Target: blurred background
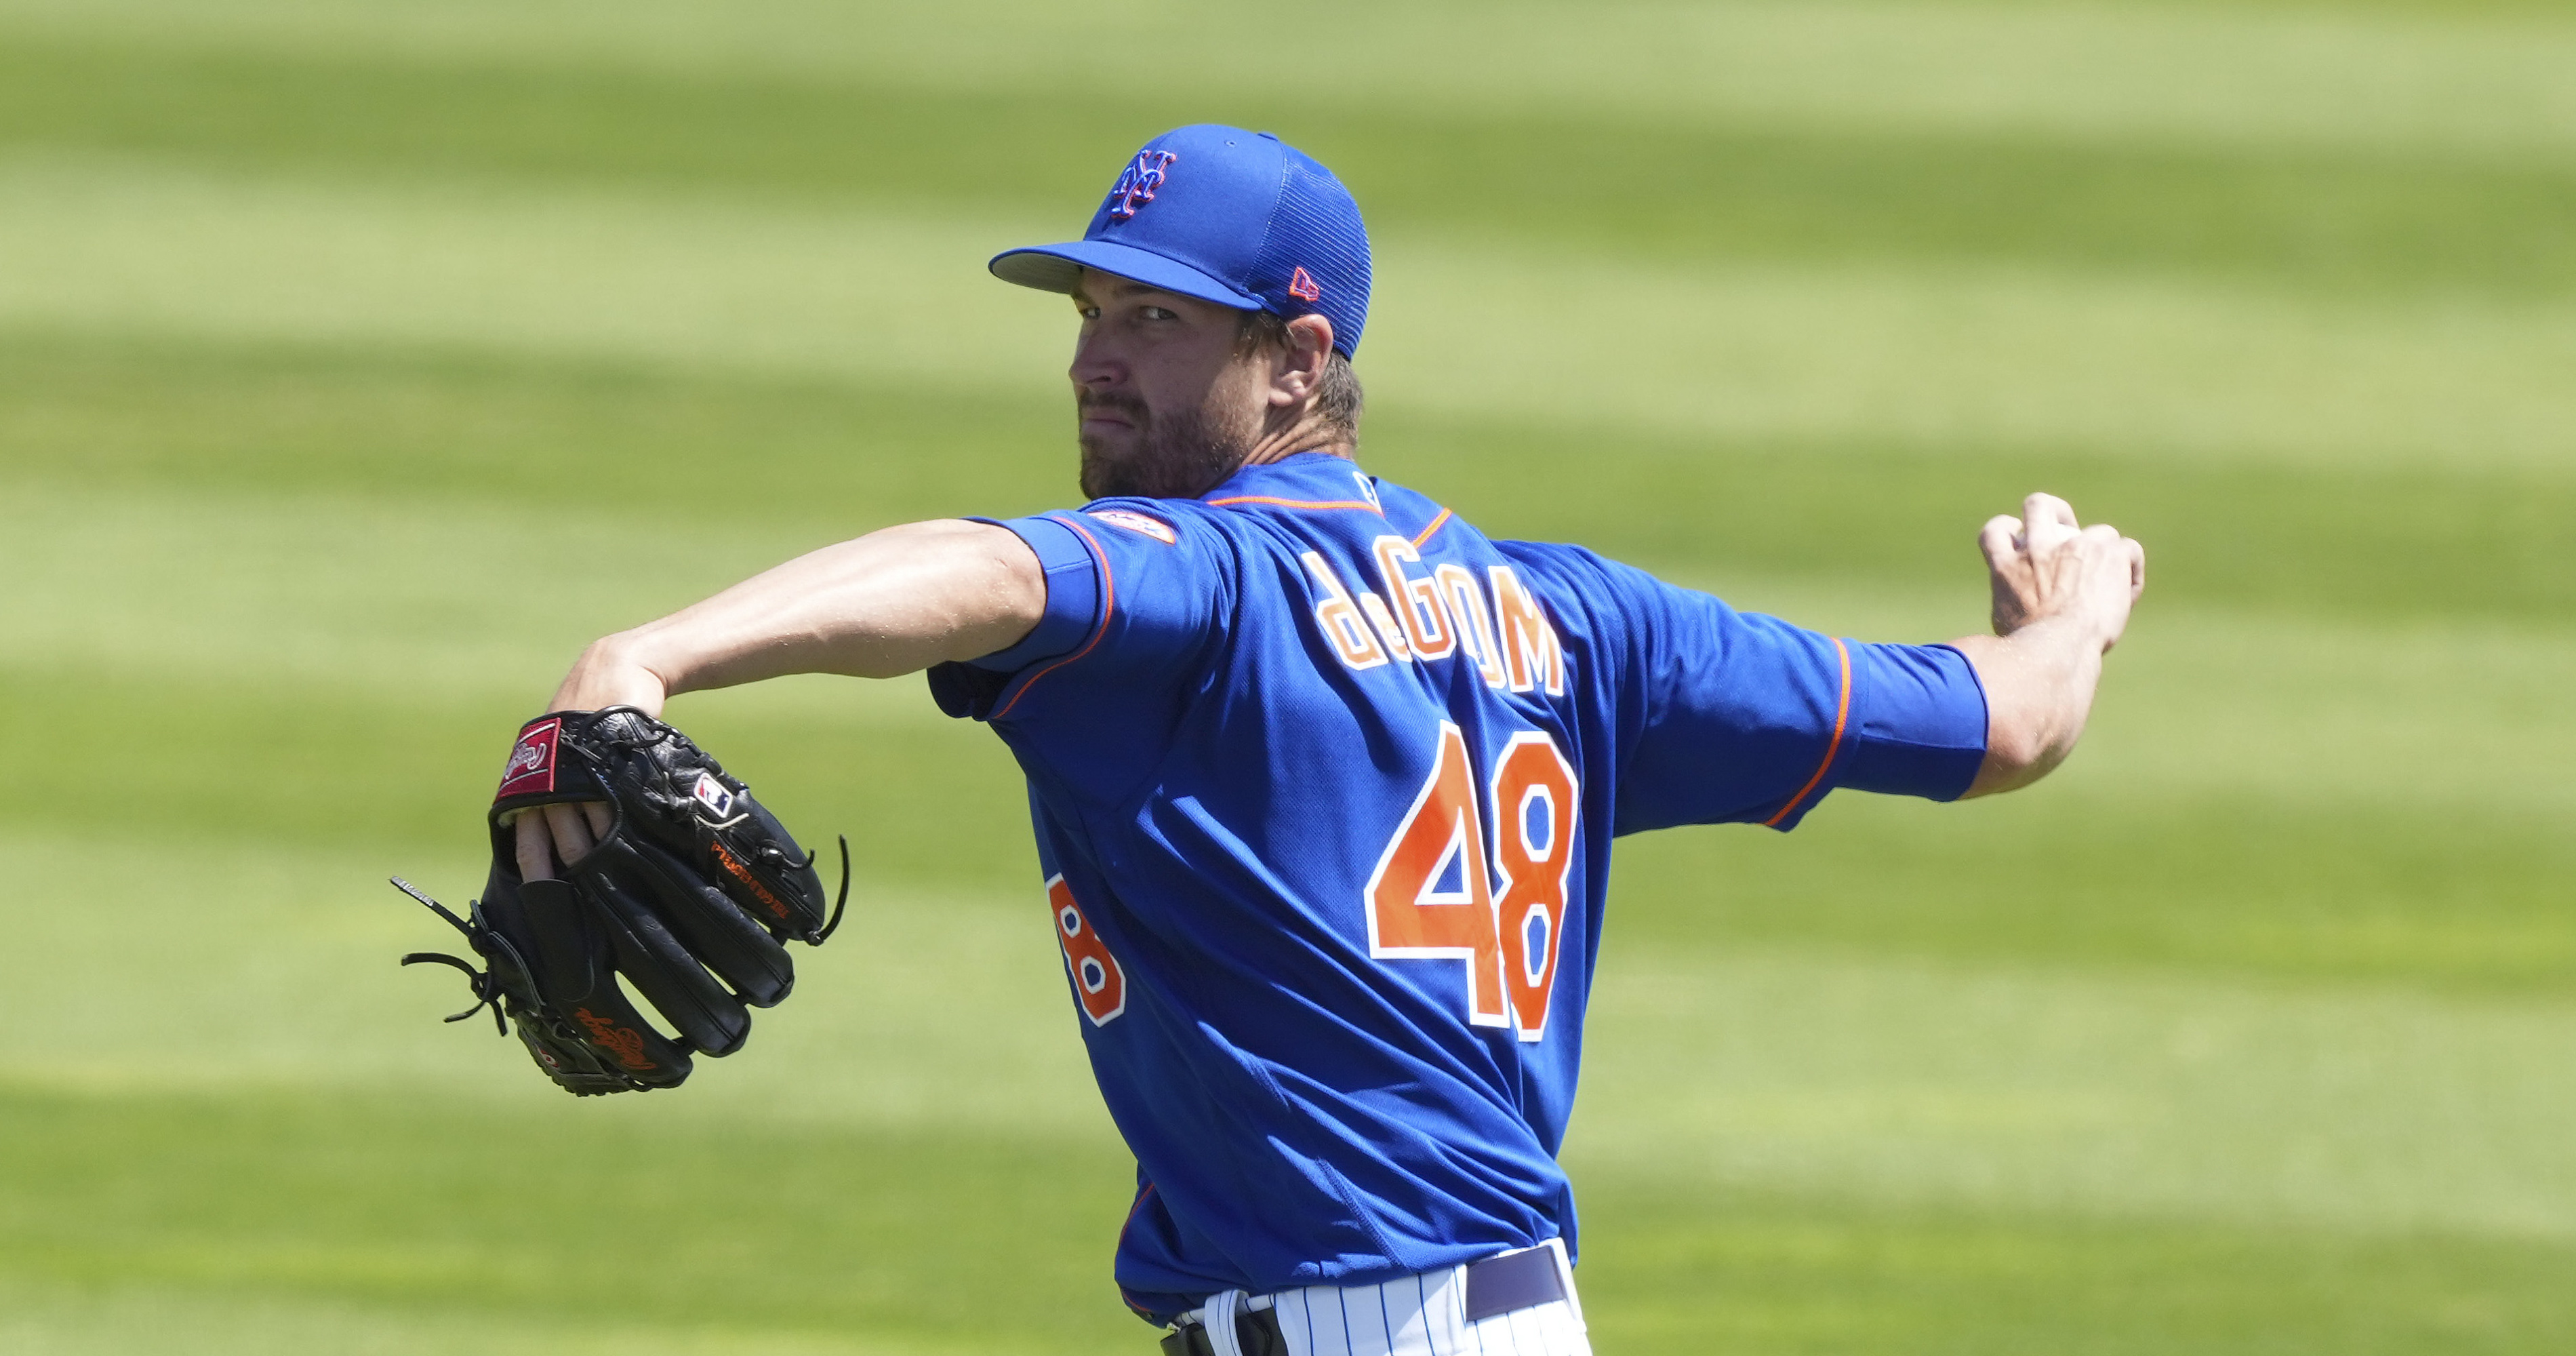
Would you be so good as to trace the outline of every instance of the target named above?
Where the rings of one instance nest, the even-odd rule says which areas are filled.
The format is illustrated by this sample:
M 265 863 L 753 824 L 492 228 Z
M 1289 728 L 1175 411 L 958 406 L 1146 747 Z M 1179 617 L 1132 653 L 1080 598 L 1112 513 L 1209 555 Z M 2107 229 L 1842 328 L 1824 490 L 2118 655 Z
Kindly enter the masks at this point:
M 1065 303 L 984 276 L 995 248 L 1075 234 L 1136 143 L 1174 123 L 1221 119 L 1282 132 L 1354 187 L 1379 244 L 1364 460 L 1505 536 L 1579 540 L 1749 606 L 1868 639 L 1939 639 L 1983 626 L 1977 525 L 2042 487 L 2146 540 L 2155 576 L 2080 756 L 2039 792 L 1957 809 L 1838 796 L 1794 836 L 1706 829 L 1627 841 L 1569 1159 L 1584 1203 L 1584 1292 L 1602 1353 L 2496 1353 L 2576 1350 L 2576 784 L 2576 20 L 2562 3 L 2460 0 L 1293 6 L 632 0 L 0 0 L 0 900 L 0 1348 L 15 1353 L 1146 1353 L 1106 1274 L 1131 1179 L 1082 1062 L 1010 760 L 985 730 L 937 717 L 918 682 L 799 681 L 681 699 L 672 711 L 813 842 L 847 830 L 860 864 L 851 925 L 746 1050 L 670 1094 L 575 1103 L 481 1025 L 440 1026 L 463 985 L 394 957 L 455 939 L 382 882 L 397 869 L 460 906 L 482 882 L 481 809 L 511 738 L 582 644 L 815 546 L 921 516 L 1032 511 L 1073 499 Z

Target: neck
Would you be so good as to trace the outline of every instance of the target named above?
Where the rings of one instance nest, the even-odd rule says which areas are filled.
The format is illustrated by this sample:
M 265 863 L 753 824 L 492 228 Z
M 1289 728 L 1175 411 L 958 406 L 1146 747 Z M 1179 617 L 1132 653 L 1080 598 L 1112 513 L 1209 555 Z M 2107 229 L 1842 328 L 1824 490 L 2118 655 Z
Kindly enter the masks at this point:
M 1276 462 L 1301 452 L 1318 452 L 1350 459 L 1355 450 L 1351 443 L 1309 412 L 1301 411 L 1293 415 L 1270 421 L 1236 469 Z

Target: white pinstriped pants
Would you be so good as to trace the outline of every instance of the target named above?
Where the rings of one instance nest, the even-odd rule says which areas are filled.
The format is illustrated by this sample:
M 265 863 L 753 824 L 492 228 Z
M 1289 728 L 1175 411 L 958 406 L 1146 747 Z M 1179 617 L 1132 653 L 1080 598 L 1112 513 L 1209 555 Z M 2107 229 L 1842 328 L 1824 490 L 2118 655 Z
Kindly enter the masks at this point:
M 1290 1356 L 1591 1356 L 1585 1325 L 1560 1241 L 1551 1240 L 1568 1298 L 1493 1316 L 1473 1324 L 1466 1323 L 1464 1266 L 1360 1287 L 1306 1287 L 1246 1302 L 1237 1291 L 1215 1297 L 1202 1309 L 1217 1356 L 1234 1356 L 1232 1311 L 1238 1306 L 1274 1310 Z

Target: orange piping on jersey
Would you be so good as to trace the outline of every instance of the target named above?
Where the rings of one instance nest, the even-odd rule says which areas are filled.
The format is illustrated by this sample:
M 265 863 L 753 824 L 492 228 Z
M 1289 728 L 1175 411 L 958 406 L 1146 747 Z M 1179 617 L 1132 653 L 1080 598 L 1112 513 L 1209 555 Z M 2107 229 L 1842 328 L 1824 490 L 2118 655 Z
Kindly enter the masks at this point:
M 1452 514 L 1449 509 L 1443 508 L 1437 517 L 1418 535 L 1411 539 L 1411 544 L 1418 550 L 1450 520 Z
M 1775 827 L 1798 807 L 1822 780 L 1835 757 L 1845 731 L 1850 705 L 1852 677 L 1848 648 L 1841 638 L 1834 640 L 1840 658 L 1841 687 L 1836 724 L 1826 753 L 1812 777 L 1774 816 L 1764 822 L 1763 827 Z
M 1203 501 L 1212 506 L 1221 506 L 1245 504 L 1262 504 L 1301 509 L 1342 509 L 1366 511 L 1383 514 L 1379 506 L 1363 500 L 1333 501 L 1304 501 L 1266 496 L 1242 496 Z
M 1101 618 L 1092 637 L 1081 649 L 1032 674 L 1001 710 L 986 718 L 988 722 L 1006 717 L 1036 682 L 1057 669 L 1077 661 L 1091 652 L 1105 635 L 1114 611 L 1114 589 L 1108 558 L 1095 537 L 1079 525 L 1065 518 L 1050 515 L 1050 519 L 1070 528 L 1083 538 L 1099 566 L 1101 578 Z
M 1123 1244 L 1125 1235 L 1132 1226 L 1133 1221 L 1148 1200 L 1155 1194 L 1158 1184 L 1148 1181 L 1140 1190 L 1134 1199 L 1121 1227 L 1119 1241 Z

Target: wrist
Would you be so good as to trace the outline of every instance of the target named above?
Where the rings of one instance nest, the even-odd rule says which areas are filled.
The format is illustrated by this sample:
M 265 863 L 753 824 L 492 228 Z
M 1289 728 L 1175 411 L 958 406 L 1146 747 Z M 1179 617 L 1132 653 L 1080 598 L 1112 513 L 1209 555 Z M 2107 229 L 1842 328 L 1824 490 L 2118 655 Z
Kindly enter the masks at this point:
M 672 688 L 649 662 L 648 647 L 637 632 L 626 632 L 599 639 L 588 646 L 555 692 L 550 710 L 595 710 L 613 706 L 632 706 L 658 717 Z
M 2114 630 L 2095 618 L 2072 612 L 2053 612 L 2026 620 L 2009 630 L 1997 629 L 1999 637 L 2025 647 L 2060 645 L 2098 655 L 2107 651 L 2116 638 Z

